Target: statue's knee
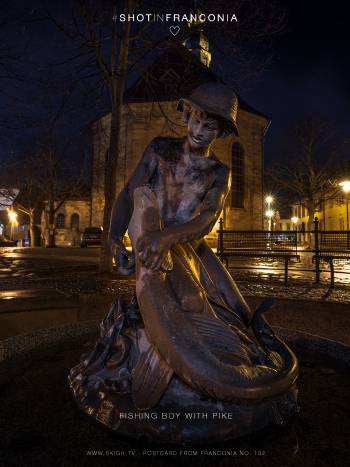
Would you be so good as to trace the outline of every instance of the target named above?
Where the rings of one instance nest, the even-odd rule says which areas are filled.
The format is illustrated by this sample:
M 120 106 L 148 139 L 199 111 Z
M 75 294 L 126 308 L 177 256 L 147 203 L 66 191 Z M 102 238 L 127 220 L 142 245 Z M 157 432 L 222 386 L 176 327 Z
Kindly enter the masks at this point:
M 184 311 L 199 312 L 199 313 L 203 311 L 204 305 L 204 296 L 202 292 L 203 291 L 198 290 L 190 293 L 186 293 L 182 296 L 180 300 L 181 302 L 181 306 Z

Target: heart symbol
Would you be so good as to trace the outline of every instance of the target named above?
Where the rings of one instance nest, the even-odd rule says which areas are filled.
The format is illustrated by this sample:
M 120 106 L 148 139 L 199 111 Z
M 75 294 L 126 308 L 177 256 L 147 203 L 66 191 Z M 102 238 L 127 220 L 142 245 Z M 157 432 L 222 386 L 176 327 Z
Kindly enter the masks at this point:
M 179 33 L 180 29 L 180 26 L 172 26 L 169 28 L 172 35 L 175 36 Z

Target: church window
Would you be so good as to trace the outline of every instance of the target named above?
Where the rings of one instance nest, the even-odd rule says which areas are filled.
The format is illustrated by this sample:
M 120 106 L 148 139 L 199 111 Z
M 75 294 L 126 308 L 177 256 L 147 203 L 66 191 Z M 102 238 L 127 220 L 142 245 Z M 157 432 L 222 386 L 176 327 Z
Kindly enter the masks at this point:
M 63 213 L 59 213 L 56 218 L 56 227 L 59 228 L 65 228 L 65 215 Z

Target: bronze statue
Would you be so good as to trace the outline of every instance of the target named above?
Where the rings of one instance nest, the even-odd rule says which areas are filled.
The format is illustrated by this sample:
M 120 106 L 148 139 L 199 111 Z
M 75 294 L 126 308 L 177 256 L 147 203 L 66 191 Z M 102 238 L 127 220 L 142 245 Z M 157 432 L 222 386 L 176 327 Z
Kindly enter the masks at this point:
M 204 238 L 213 228 L 222 210 L 230 185 L 230 169 L 216 158 L 211 149 L 214 139 L 236 133 L 237 97 L 228 87 L 218 83 L 206 83 L 195 90 L 189 99 L 181 99 L 178 107 L 187 123 L 188 133 L 185 138 L 158 137 L 150 143 L 126 186 L 116 199 L 112 212 L 109 236 L 120 274 L 131 274 L 136 268 L 136 294 L 131 304 L 116 300 L 101 325 L 101 336 L 93 352 L 82 357 L 81 363 L 70 371 L 70 385 L 81 409 L 112 429 L 133 436 L 145 435 L 154 440 L 175 443 L 216 441 L 235 437 L 255 431 L 273 422 L 282 423 L 285 417 L 297 409 L 295 386 L 298 374 L 298 363 L 292 351 L 277 338 L 262 315 L 271 304 L 264 302 L 253 314 L 234 281 L 220 261 L 208 246 Z M 131 238 L 133 251 L 129 252 L 122 242 L 127 229 Z

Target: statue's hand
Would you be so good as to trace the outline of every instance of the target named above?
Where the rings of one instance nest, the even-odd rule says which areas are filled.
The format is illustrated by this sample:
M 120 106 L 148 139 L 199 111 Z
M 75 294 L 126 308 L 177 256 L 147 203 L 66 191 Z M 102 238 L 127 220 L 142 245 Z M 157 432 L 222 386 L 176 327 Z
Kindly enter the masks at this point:
M 138 255 L 139 259 L 143 262 L 146 267 L 154 271 L 159 270 L 167 254 L 171 247 L 171 241 L 169 236 L 163 231 L 152 232 L 144 235 L 138 240 L 137 247 Z
M 135 273 L 135 258 L 134 253 L 128 250 L 123 243 L 121 239 L 117 239 L 115 240 L 111 240 L 111 251 L 116 264 L 116 269 L 119 274 L 124 275 L 129 275 Z

